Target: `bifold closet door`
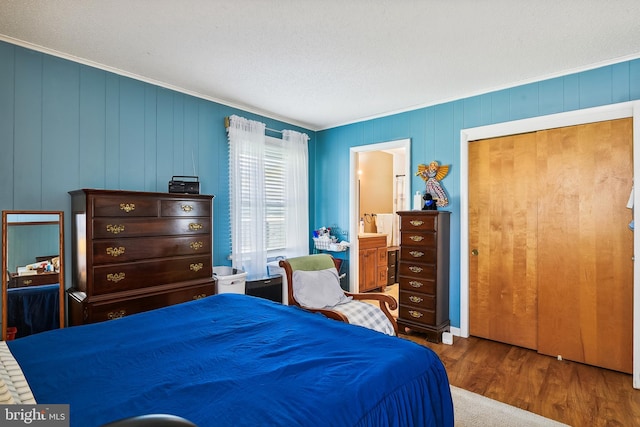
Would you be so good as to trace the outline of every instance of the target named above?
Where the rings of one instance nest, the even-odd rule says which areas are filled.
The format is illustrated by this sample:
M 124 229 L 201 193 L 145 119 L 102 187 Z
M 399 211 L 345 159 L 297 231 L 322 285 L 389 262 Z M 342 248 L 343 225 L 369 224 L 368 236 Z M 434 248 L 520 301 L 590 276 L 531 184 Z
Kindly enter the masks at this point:
M 469 329 L 472 335 L 537 350 L 541 353 L 624 372 L 632 372 L 633 268 L 633 233 L 628 227 L 633 212 L 626 207 L 632 184 L 632 119 L 615 120 L 470 142 L 469 147 Z
M 632 120 L 629 118 L 537 132 L 539 202 L 538 207 L 538 352 L 623 372 L 632 373 L 633 257 L 633 232 L 627 228 L 633 213 L 626 207 L 632 185 Z
M 469 256 L 469 326 L 471 335 L 533 349 L 537 346 L 537 321 L 538 317 L 536 289 L 537 217 L 537 203 L 540 196 L 536 180 L 536 152 L 535 133 L 530 133 L 476 141 L 469 144 L 469 247 L 471 252 Z

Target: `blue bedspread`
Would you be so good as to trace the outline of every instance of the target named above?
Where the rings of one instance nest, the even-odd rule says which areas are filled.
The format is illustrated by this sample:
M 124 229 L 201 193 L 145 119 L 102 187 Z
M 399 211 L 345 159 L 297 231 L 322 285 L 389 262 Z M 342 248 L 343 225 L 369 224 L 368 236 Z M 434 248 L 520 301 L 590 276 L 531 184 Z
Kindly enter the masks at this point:
M 291 307 L 244 295 L 223 294 L 101 323 L 50 331 L 9 342 L 9 348 L 21 366 L 38 403 L 70 403 L 71 426 L 92 427 L 121 418 L 150 413 L 168 413 L 185 417 L 200 426 L 453 426 L 453 408 L 447 375 L 439 358 L 429 349 L 406 340 L 335 321 Z

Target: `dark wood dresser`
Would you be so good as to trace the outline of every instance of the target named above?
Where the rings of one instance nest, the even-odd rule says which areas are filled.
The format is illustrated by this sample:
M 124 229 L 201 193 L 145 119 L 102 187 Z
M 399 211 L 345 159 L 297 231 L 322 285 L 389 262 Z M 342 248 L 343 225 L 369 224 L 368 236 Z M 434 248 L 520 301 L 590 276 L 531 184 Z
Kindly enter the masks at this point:
M 212 196 L 160 193 L 83 189 L 70 192 L 72 207 L 72 288 L 68 289 L 69 325 L 76 325 L 103 321 L 212 295 L 215 291 L 215 283 L 212 277 Z
M 440 342 L 442 333 L 449 330 L 449 259 L 450 237 L 450 212 L 442 211 L 403 211 L 398 213 L 401 218 L 400 232 L 401 238 L 398 265 L 399 297 L 398 326 L 425 333 L 429 341 Z

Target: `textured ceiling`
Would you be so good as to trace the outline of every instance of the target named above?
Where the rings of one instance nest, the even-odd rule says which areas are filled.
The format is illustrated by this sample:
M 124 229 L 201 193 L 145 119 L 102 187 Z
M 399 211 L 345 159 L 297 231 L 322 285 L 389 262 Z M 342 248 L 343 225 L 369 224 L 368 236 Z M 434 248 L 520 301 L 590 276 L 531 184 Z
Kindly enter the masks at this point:
M 625 60 L 640 57 L 640 0 L 549 0 L 530 1 L 508 0 L 232 0 L 0 0 L 0 39 L 19 44 L 271 117 L 317 130 L 428 105 Z

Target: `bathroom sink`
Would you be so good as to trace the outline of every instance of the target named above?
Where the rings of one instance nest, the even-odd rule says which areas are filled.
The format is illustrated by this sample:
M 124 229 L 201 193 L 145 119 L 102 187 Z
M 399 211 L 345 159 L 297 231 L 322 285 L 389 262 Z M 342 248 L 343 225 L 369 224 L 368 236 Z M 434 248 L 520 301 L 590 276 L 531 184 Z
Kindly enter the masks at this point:
M 370 232 L 366 233 L 359 233 L 358 236 L 360 238 L 373 237 L 382 236 L 386 236 L 386 234 L 382 233 L 375 233 Z

